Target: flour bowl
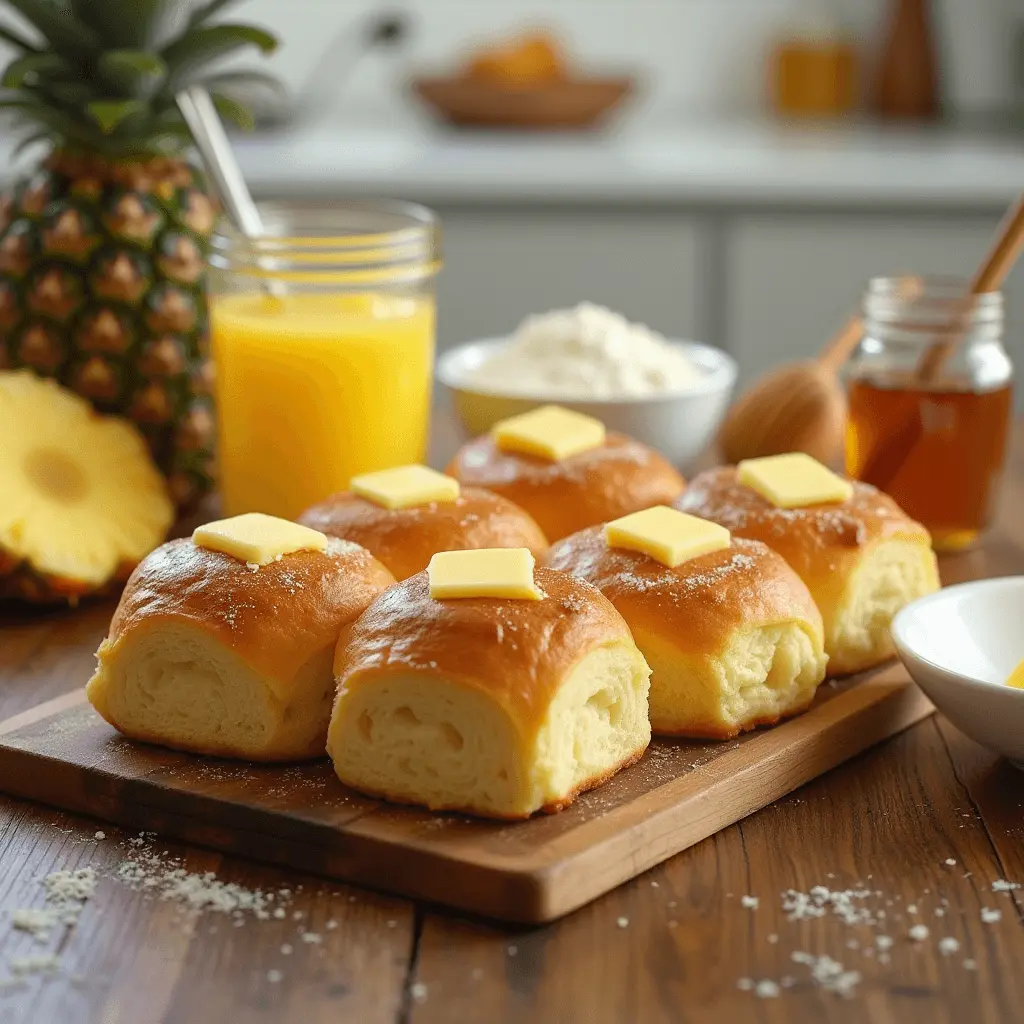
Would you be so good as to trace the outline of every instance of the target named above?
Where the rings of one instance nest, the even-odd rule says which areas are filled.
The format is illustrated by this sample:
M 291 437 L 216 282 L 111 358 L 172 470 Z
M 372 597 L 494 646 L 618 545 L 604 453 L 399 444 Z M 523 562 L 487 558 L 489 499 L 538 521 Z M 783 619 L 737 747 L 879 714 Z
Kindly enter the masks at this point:
M 735 361 L 726 353 L 709 345 L 686 341 L 670 342 L 683 351 L 698 371 L 697 379 L 683 391 L 640 397 L 589 399 L 550 394 L 523 394 L 512 388 L 484 387 L 475 381 L 475 374 L 491 355 L 507 343 L 506 339 L 485 339 L 456 347 L 442 354 L 437 365 L 437 379 L 451 391 L 455 409 L 468 438 L 485 433 L 499 420 L 551 402 L 602 419 L 609 430 L 629 435 L 661 451 L 672 463 L 686 470 L 697 456 L 711 444 L 728 406 L 737 373 Z

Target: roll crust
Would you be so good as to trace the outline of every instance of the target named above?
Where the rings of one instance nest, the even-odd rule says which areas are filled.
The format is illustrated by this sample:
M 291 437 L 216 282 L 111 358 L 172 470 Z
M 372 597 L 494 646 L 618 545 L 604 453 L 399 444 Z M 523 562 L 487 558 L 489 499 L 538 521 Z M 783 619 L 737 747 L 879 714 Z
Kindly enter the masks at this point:
M 547 541 L 539 526 L 528 513 L 504 497 L 478 488 L 465 488 L 455 502 L 437 502 L 401 509 L 387 509 L 350 492 L 339 493 L 312 507 L 301 515 L 299 522 L 328 535 L 352 541 L 367 549 L 392 572 L 396 579 L 403 580 L 426 568 L 433 554 L 441 551 L 486 548 L 527 547 L 539 559 L 547 549 Z
M 778 509 L 759 493 L 739 482 L 736 467 L 720 467 L 697 475 L 674 505 L 681 510 L 722 524 L 736 537 L 762 541 L 780 554 L 805 582 L 820 610 L 824 621 L 830 674 L 846 674 L 868 668 L 892 656 L 893 650 L 888 637 L 888 621 L 898 606 L 938 587 L 937 565 L 927 528 L 908 517 L 892 498 L 868 484 L 853 480 L 853 495 L 847 502 L 790 509 Z M 866 608 L 862 612 L 876 616 L 872 621 L 873 639 L 856 650 L 844 639 L 846 614 L 857 601 L 851 587 L 868 558 L 885 544 L 899 562 L 890 570 L 903 579 L 903 593 L 880 620 L 876 609 Z
M 610 602 L 586 582 L 540 566 L 535 571 L 535 582 L 547 596 L 539 601 L 486 598 L 466 598 L 440 601 L 430 598 L 427 573 L 419 573 L 378 597 L 352 627 L 347 644 L 339 645 L 334 671 L 344 689 L 354 690 L 379 673 L 400 670 L 427 671 L 455 679 L 495 700 L 524 734 L 537 730 L 566 673 L 587 649 L 616 641 L 633 642 L 628 626 Z
M 577 576 L 596 586 L 621 613 L 654 671 L 651 682 L 651 722 L 655 734 L 727 739 L 749 728 L 770 724 L 804 709 L 810 702 L 825 670 L 822 617 L 807 587 L 782 557 L 760 542 L 735 538 L 729 548 L 703 555 L 670 568 L 641 552 L 609 547 L 600 526 L 580 532 L 553 545 L 545 561 L 550 567 Z M 659 678 L 660 672 L 681 680 L 684 689 L 713 666 L 727 672 L 737 638 L 767 628 L 793 626 L 806 635 L 808 658 L 797 670 L 803 681 L 793 692 L 793 703 L 772 706 L 768 713 L 754 713 L 733 722 L 727 713 L 689 717 L 683 727 L 678 707 L 674 708 L 668 680 Z M 663 656 L 654 657 L 655 646 Z
M 678 497 L 686 482 L 658 451 L 621 434 L 609 433 L 603 446 L 573 455 L 559 462 L 499 449 L 489 434 L 463 445 L 446 470 L 466 485 L 486 488 L 508 498 L 531 514 L 551 543 L 578 531 L 657 504 L 669 504 Z
M 110 724 L 134 738 L 208 754 L 264 760 L 286 760 L 322 754 L 333 691 L 331 665 L 339 636 L 379 593 L 395 582 L 390 572 L 367 551 L 347 541 L 330 538 L 325 552 L 299 551 L 255 569 L 227 554 L 196 546 L 190 539 L 173 540 L 152 552 L 131 574 L 98 655 L 98 668 L 87 689 L 89 699 Z M 198 720 L 177 708 L 179 723 L 184 713 L 191 739 L 184 739 L 149 724 L 126 725 L 114 708 L 120 703 L 122 664 L 132 645 L 153 648 L 166 638 L 171 656 L 180 650 L 190 652 L 182 663 L 171 662 L 161 671 L 164 648 L 146 656 L 158 658 L 157 674 L 191 674 L 194 666 L 217 664 L 217 677 L 201 676 L 229 697 L 236 682 L 248 695 L 242 714 L 260 732 L 252 747 L 240 747 L 215 721 Z M 200 681 L 196 697 L 207 696 Z M 153 721 L 160 717 L 159 696 Z
M 650 739 L 647 703 L 649 671 L 623 619 L 599 591 L 584 582 L 540 566 L 534 580 L 546 596 L 537 601 L 487 598 L 432 600 L 426 571 L 415 575 L 378 597 L 339 645 L 335 664 L 338 692 L 327 745 L 340 780 L 366 793 L 395 801 L 507 819 L 522 819 L 539 810 L 556 811 L 641 757 Z

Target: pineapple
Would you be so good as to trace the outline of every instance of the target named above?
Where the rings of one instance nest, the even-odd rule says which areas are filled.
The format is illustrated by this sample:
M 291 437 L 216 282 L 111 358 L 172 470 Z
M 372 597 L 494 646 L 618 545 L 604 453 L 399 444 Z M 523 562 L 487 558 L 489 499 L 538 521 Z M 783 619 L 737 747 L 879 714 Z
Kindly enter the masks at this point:
M 0 372 L 0 596 L 15 596 L 34 601 L 75 601 L 126 579 L 134 565 L 165 538 L 175 513 L 164 483 L 139 432 L 122 418 L 99 415 L 85 399 L 28 371 Z
M 39 168 L 0 199 L 0 370 L 23 368 L 59 381 L 103 412 L 124 415 L 139 428 L 180 509 L 192 506 L 211 486 L 214 432 L 207 347 L 206 257 L 216 212 L 202 177 L 185 159 L 190 136 L 173 99 L 178 90 L 196 82 L 206 85 L 223 115 L 245 125 L 248 112 L 228 92 L 238 85 L 274 81 L 251 70 L 211 73 L 210 64 L 249 46 L 270 53 L 276 40 L 258 28 L 214 21 L 233 0 L 210 0 L 183 13 L 175 0 L 0 0 L 0 10 L 16 11 L 21 23 L 0 19 L 0 38 L 17 51 L 0 80 L 0 115 L 8 110 L 25 130 L 23 143 L 46 142 L 50 151 Z M 10 513 L 0 490 L 0 520 Z

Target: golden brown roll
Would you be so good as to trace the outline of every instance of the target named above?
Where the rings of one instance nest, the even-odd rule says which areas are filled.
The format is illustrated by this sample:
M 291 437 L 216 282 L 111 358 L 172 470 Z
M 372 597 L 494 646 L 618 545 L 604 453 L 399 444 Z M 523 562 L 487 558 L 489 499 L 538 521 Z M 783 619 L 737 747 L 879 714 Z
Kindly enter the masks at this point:
M 678 472 L 654 449 L 620 434 L 608 433 L 604 444 L 555 462 L 539 457 L 499 449 L 491 435 L 482 436 L 462 447 L 446 471 L 467 486 L 483 487 L 504 496 L 531 513 L 550 543 L 588 527 L 658 504 L 669 504 L 682 492 L 685 482 Z
M 808 589 L 782 558 L 762 543 L 735 539 L 729 548 L 687 560 L 672 569 L 644 553 L 608 546 L 602 527 L 593 527 L 556 543 L 548 553 L 547 564 L 596 585 L 623 616 L 651 669 L 650 714 L 654 734 L 723 739 L 796 713 L 809 706 L 825 673 L 822 620 Z
M 366 548 L 392 572 L 396 579 L 403 580 L 426 568 L 432 555 L 440 551 L 486 548 L 507 548 L 526 547 L 539 558 L 547 550 L 547 541 L 540 528 L 528 513 L 503 497 L 478 488 L 465 488 L 455 501 L 430 503 L 404 508 L 388 509 L 350 492 L 338 493 L 304 512 L 298 522 L 329 535 L 350 540 Z
M 303 759 L 323 755 L 334 690 L 332 662 L 339 635 L 394 580 L 389 571 L 364 549 L 345 541 L 330 538 L 325 551 L 297 551 L 255 568 L 231 555 L 197 546 L 190 538 L 169 542 L 150 554 L 131 575 L 98 654 L 98 666 L 86 690 L 95 709 L 114 727 L 132 738 L 199 753 L 264 762 Z
M 909 518 L 890 497 L 867 484 L 853 481 L 853 496 L 845 502 L 788 509 L 778 508 L 751 488 L 738 482 L 736 467 L 722 467 L 698 475 L 675 505 L 681 510 L 723 525 L 735 536 L 763 541 L 784 557 L 806 584 L 823 616 L 829 675 L 849 674 L 872 667 L 891 657 L 894 652 L 889 630 L 892 617 L 909 602 L 939 588 L 937 564 L 927 529 Z
M 338 695 L 329 731 L 328 750 L 341 781 L 359 790 L 394 801 L 506 819 L 524 818 L 538 810 L 555 811 L 641 757 L 649 742 L 648 669 L 621 616 L 593 586 L 549 569 L 537 568 L 534 579 L 546 596 L 536 601 L 501 598 L 431 599 L 427 573 L 419 573 L 380 596 L 356 623 L 337 655 Z

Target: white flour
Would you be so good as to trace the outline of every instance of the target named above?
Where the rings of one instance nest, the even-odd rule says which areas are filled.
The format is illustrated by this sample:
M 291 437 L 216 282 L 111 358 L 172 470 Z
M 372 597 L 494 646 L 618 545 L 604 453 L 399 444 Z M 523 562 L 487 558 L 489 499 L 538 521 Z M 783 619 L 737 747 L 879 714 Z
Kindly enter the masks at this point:
M 493 388 L 507 394 L 519 394 L 552 399 L 626 398 L 685 392 L 702 376 L 700 371 L 682 350 L 666 341 L 661 335 L 640 324 L 632 324 L 620 315 L 600 306 L 584 303 L 574 308 L 526 317 L 507 344 L 491 356 L 472 376 L 471 383 L 484 389 Z

